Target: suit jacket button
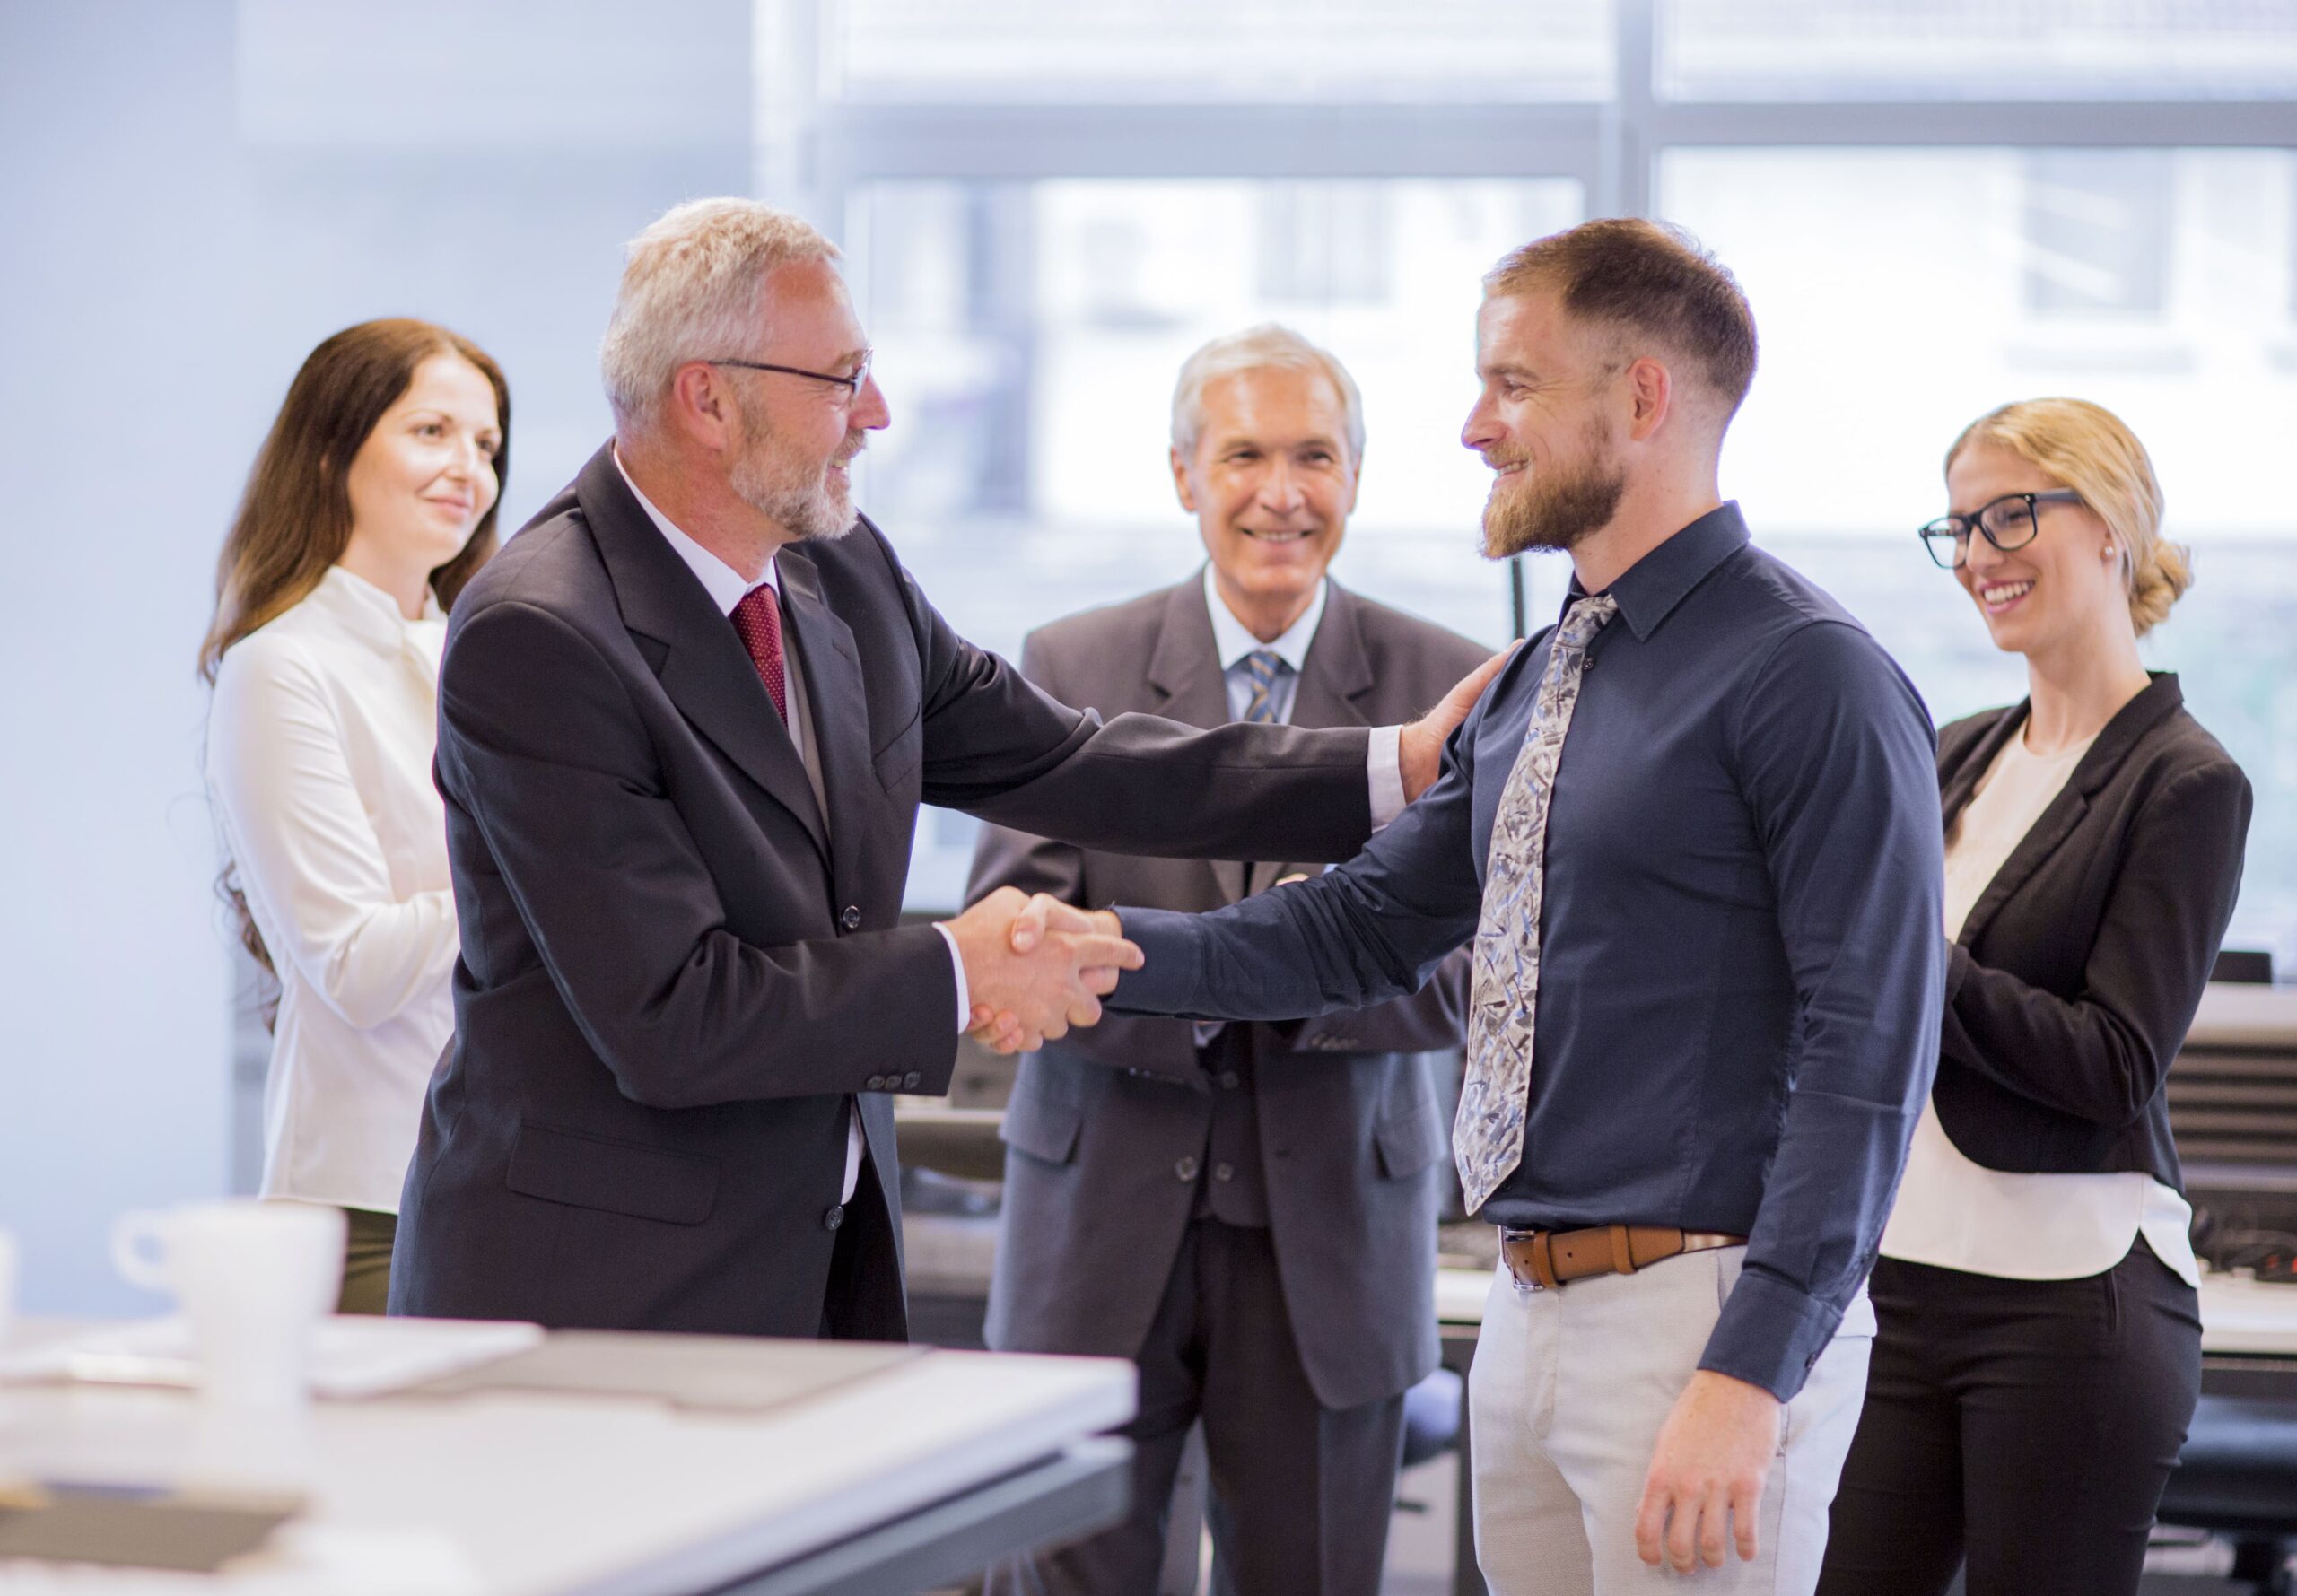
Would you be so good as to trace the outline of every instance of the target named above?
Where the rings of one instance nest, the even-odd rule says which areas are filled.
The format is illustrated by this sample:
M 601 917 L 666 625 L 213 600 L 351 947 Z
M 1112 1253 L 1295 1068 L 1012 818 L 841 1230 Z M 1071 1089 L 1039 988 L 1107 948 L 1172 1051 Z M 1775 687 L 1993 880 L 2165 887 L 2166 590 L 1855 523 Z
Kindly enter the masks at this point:
M 841 917 L 841 923 L 844 929 L 850 931 L 858 929 L 861 925 L 863 917 L 860 909 L 855 905 L 849 905 L 844 909 Z
M 865 1079 L 865 1089 L 874 1091 L 885 1089 L 885 1077 L 881 1075 L 871 1075 Z
M 825 1211 L 822 1221 L 825 1230 L 834 1232 L 840 1228 L 844 1216 L 843 1206 L 834 1205 Z
M 905 1074 L 903 1077 L 901 1084 L 904 1088 L 913 1091 L 921 1085 L 921 1073 L 913 1071 Z
M 1227 1089 L 1236 1089 L 1241 1086 L 1241 1077 L 1236 1070 L 1225 1070 L 1218 1077 L 1219 1086 Z
M 1200 1166 L 1198 1158 L 1192 1155 L 1182 1156 L 1175 1164 L 1175 1172 L 1177 1178 L 1183 1182 L 1193 1181 L 1197 1176 Z
M 1233 1180 L 1235 1173 L 1233 1166 L 1226 1163 L 1221 1163 L 1215 1165 L 1213 1173 L 1215 1180 L 1225 1182 Z

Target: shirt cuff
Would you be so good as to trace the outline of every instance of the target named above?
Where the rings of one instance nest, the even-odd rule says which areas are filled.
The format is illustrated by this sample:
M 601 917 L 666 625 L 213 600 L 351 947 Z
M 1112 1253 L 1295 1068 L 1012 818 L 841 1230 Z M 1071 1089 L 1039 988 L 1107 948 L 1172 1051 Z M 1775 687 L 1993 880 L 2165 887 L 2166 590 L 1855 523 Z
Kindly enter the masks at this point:
M 1395 819 L 1406 807 L 1400 758 L 1402 726 L 1375 728 L 1369 734 L 1367 762 L 1369 784 L 1371 830 L 1376 833 Z
M 1790 1401 L 1801 1390 L 1812 1366 L 1832 1339 L 1843 1318 L 1840 1311 L 1771 1277 L 1749 1270 L 1742 1271 L 1733 1286 L 1707 1342 L 1699 1367 L 1731 1376 L 1767 1390 L 1782 1402 Z
M 954 933 L 946 923 L 934 922 L 933 929 L 939 932 L 948 947 L 955 978 L 956 1031 L 961 1036 L 970 1029 L 971 1007 L 968 984 L 965 972 Z

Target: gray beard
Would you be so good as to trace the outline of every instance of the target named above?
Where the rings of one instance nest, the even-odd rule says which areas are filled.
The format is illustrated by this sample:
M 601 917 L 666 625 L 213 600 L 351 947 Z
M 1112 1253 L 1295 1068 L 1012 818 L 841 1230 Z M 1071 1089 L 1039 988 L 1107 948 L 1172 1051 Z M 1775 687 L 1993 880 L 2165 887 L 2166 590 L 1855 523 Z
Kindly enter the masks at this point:
M 751 435 L 729 473 L 729 484 L 739 498 L 800 541 L 830 541 L 844 536 L 857 524 L 848 493 L 833 489 L 823 477 L 808 475 L 801 463 L 790 460 L 770 435 Z

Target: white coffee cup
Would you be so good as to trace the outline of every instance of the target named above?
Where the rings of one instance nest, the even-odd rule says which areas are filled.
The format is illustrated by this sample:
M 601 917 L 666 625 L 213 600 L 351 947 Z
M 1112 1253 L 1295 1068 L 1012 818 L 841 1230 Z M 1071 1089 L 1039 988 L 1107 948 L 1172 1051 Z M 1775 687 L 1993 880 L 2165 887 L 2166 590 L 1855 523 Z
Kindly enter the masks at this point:
M 129 1212 L 115 1222 L 112 1257 L 118 1272 L 133 1284 L 173 1293 L 183 1310 L 203 1391 L 218 1400 L 250 1407 L 293 1407 L 308 1394 L 311 1331 L 338 1299 L 346 1225 L 341 1210 L 319 1205 L 241 1199 L 194 1204 L 170 1210 Z

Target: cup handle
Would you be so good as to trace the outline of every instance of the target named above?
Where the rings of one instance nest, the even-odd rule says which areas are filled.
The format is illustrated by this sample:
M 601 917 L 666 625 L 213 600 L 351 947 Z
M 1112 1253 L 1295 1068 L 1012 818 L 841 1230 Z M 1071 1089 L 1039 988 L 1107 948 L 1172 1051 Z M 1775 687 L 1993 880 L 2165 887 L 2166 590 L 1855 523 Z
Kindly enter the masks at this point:
M 111 1259 L 118 1272 L 131 1284 L 161 1293 L 172 1289 L 165 1256 L 164 1214 L 140 1210 L 122 1214 L 112 1227 Z M 156 1259 L 146 1252 L 147 1244 L 160 1249 Z

